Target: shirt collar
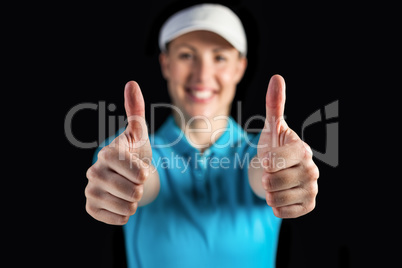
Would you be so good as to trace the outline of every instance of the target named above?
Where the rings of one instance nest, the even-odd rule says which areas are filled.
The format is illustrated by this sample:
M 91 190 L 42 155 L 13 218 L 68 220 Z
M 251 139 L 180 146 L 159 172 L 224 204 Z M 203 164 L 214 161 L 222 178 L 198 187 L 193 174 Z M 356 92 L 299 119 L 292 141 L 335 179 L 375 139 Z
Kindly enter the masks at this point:
M 176 151 L 181 154 L 186 155 L 191 155 L 195 153 L 199 153 L 200 151 L 192 146 L 187 139 L 183 132 L 176 124 L 172 115 L 170 115 L 163 124 L 157 132 L 158 136 L 164 140 L 164 144 L 157 145 L 166 148 L 170 148 Z M 212 153 L 218 155 L 227 155 L 227 153 L 231 148 L 236 147 L 239 141 L 244 137 L 245 133 L 243 129 L 238 125 L 232 117 L 228 117 L 220 120 L 227 120 L 228 123 L 225 129 L 221 129 L 217 130 L 222 134 L 214 144 L 203 152 L 207 155 L 212 154 Z

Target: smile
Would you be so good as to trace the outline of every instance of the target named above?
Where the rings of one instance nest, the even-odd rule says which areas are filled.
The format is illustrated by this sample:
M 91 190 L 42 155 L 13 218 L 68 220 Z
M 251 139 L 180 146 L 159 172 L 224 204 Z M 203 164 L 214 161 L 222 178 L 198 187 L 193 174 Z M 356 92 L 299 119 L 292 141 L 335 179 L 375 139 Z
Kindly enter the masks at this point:
M 186 88 L 186 92 L 190 99 L 196 102 L 206 102 L 213 98 L 215 94 L 215 92 L 214 91 L 210 89 L 200 88 Z

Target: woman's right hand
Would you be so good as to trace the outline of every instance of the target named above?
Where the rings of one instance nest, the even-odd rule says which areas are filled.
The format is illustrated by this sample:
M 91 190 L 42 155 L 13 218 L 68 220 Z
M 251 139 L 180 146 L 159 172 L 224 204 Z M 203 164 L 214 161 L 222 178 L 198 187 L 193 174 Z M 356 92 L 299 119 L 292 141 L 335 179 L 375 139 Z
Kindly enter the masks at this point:
M 88 183 L 85 190 L 85 195 L 87 199 L 86 206 L 86 211 L 94 218 L 98 220 L 109 224 L 120 225 L 126 224 L 130 216 L 135 213 L 139 205 L 144 205 L 153 201 L 156 197 L 159 191 L 159 177 L 157 172 L 151 164 L 152 160 L 152 151 L 148 136 L 147 127 L 145 121 L 144 100 L 140 88 L 136 82 L 131 81 L 126 84 L 125 91 L 125 105 L 128 121 L 128 125 L 125 131 L 120 135 L 110 144 L 99 151 L 97 162 L 90 167 L 87 172 Z

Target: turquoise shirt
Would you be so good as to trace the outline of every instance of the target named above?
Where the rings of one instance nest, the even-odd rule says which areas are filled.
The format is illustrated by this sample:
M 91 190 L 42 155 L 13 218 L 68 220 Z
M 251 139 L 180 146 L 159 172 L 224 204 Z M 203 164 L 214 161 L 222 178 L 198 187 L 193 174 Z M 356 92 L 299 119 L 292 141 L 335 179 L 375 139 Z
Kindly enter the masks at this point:
M 123 228 L 126 248 L 128 267 L 274 267 L 281 220 L 275 216 L 265 200 L 259 198 L 253 193 L 248 181 L 248 164 L 255 155 L 259 136 L 246 133 L 233 119 L 229 117 L 227 128 L 221 130 L 222 134 L 217 141 L 202 154 L 192 146 L 170 116 L 154 135 L 150 137 L 153 155 L 152 160 L 159 173 L 161 187 L 157 198 L 151 203 L 138 209 Z

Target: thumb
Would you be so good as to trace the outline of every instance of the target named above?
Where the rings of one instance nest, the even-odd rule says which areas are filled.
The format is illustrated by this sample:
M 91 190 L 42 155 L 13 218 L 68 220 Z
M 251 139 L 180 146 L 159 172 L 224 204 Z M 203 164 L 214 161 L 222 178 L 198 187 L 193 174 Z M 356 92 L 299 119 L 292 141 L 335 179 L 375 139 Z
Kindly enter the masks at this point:
M 280 145 L 279 137 L 282 130 L 286 128 L 286 124 L 283 119 L 285 100 L 285 82 L 281 75 L 275 75 L 271 77 L 268 87 L 266 95 L 266 120 L 264 128 L 261 142 L 270 147 L 276 147 Z
M 140 88 L 137 82 L 133 81 L 131 81 L 126 84 L 125 89 L 124 95 L 125 99 L 125 104 L 124 104 L 127 116 L 129 118 L 132 116 L 138 116 L 145 117 L 145 108 L 143 96 Z
M 278 75 L 275 75 L 271 77 L 268 87 L 266 97 L 266 119 L 271 123 L 281 121 L 283 118 L 285 102 L 285 82 L 282 76 Z
M 143 145 L 148 139 L 148 135 L 147 128 L 145 120 L 145 106 L 143 96 L 140 88 L 137 82 L 131 81 L 126 84 L 125 89 L 124 95 L 125 99 L 124 105 L 126 111 L 128 124 L 125 132 L 129 142 L 131 148 L 137 148 Z

